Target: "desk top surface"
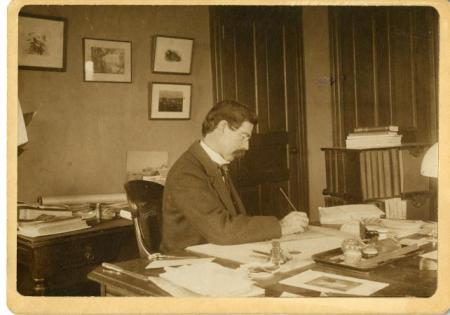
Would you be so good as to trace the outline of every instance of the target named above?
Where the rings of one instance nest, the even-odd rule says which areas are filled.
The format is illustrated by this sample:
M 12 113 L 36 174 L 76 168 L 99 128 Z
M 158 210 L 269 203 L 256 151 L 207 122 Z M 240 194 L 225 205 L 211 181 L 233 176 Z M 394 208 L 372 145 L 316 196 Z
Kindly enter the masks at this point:
M 284 285 L 279 283 L 281 280 L 307 270 L 321 271 L 340 275 L 353 277 L 375 281 L 389 283 L 389 285 L 371 296 L 386 297 L 403 297 L 407 296 L 422 297 L 429 297 L 433 295 L 437 286 L 437 272 L 433 270 L 421 270 L 420 265 L 423 258 L 416 255 L 415 256 L 407 257 L 375 269 L 370 272 L 362 272 L 343 269 L 316 263 L 285 273 L 278 274 L 270 280 L 261 281 L 257 284 L 266 290 L 265 296 L 275 297 L 279 296 L 283 292 L 288 292 L 305 296 L 315 297 L 321 294 L 315 291 Z M 106 270 L 101 267 L 97 267 L 87 277 L 106 286 L 118 287 L 126 291 L 128 295 L 169 296 L 169 294 L 161 289 L 150 281 L 143 281 L 124 274 L 119 274 Z M 164 270 L 160 269 L 149 270 L 145 268 L 149 261 L 145 259 L 137 259 L 118 263 L 116 264 L 126 270 L 141 274 L 151 276 L 156 276 Z M 235 267 L 237 266 L 217 259 L 214 261 L 228 267 Z M 424 247 L 425 251 L 431 250 L 430 248 Z

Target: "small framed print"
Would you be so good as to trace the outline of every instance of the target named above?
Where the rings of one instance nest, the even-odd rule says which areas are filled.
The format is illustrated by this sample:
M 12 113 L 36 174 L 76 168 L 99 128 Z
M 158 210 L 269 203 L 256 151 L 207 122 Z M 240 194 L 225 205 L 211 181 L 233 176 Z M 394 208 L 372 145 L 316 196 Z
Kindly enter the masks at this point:
M 84 38 L 83 40 L 84 62 L 84 81 L 93 82 L 113 82 L 132 83 L 132 72 L 131 67 L 132 63 L 131 50 L 131 41 L 125 41 L 111 40 Z
M 57 17 L 48 17 L 24 14 L 20 13 L 18 23 L 18 65 L 19 69 L 30 70 L 57 71 L 65 71 L 66 65 L 66 19 Z
M 153 72 L 158 73 L 188 74 L 191 72 L 191 68 L 193 45 L 194 40 L 189 38 L 173 37 L 161 36 L 159 35 L 154 37 L 154 53 Z
M 191 103 L 191 84 L 171 83 L 164 83 L 154 82 L 149 85 L 149 119 L 190 119 Z

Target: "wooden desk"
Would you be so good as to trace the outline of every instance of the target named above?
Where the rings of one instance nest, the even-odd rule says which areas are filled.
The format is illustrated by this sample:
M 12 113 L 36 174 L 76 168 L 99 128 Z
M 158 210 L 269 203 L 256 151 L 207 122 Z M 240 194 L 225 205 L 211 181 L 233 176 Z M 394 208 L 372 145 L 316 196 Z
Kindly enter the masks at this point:
M 405 297 L 409 296 L 420 297 L 429 297 L 433 295 L 436 289 L 437 283 L 437 275 L 436 271 L 424 270 L 420 270 L 420 262 L 422 258 L 416 255 L 386 265 L 378 268 L 368 273 L 362 273 L 320 264 L 315 264 L 284 274 L 280 275 L 268 281 L 258 283 L 266 290 L 265 295 L 269 297 L 278 297 L 283 292 L 289 292 L 299 294 L 305 296 L 316 297 L 321 294 L 318 292 L 279 284 L 280 280 L 309 269 L 365 279 L 389 283 L 389 286 L 375 293 L 373 296 L 384 297 Z M 126 275 L 120 274 L 105 270 L 101 267 L 98 267 L 88 274 L 88 278 L 101 284 L 101 292 L 103 296 L 168 296 L 169 294 L 161 289 L 151 282 L 137 279 Z M 162 269 L 156 270 L 146 270 L 145 267 L 149 262 L 144 259 L 139 259 L 116 263 L 125 269 L 141 274 L 154 276 L 162 272 Z M 230 266 L 229 264 L 221 262 L 218 258 L 217 262 Z M 432 249 L 424 247 L 426 251 Z
M 130 259 L 139 257 L 132 221 L 123 219 L 117 219 L 109 221 L 105 221 L 90 228 L 82 230 L 59 234 L 31 238 L 18 235 L 17 240 L 17 291 L 24 295 L 99 295 L 98 285 L 89 281 L 86 277 L 87 273 L 103 262 Z

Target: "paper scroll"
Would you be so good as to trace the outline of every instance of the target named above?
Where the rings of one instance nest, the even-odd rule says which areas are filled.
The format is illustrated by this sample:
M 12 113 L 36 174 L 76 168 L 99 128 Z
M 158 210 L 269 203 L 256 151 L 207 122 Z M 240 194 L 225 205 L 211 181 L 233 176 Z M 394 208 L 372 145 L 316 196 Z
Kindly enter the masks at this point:
M 42 205 L 49 205 L 72 204 L 97 203 L 115 203 L 126 202 L 127 198 L 125 193 L 116 193 L 114 194 L 100 194 L 78 195 L 54 196 L 46 196 L 48 197 L 40 196 L 38 198 L 38 203 Z

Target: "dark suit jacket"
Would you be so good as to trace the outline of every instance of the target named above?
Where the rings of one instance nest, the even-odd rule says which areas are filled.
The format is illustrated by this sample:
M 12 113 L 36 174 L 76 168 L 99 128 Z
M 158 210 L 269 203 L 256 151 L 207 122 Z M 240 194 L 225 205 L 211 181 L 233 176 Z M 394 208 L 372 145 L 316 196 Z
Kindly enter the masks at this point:
M 270 216 L 247 216 L 244 206 L 236 191 L 232 185 L 231 196 L 222 178 L 220 170 L 217 164 L 213 162 L 197 141 L 177 160 L 170 170 L 167 177 L 164 190 L 162 216 L 163 220 L 162 231 L 162 244 L 161 249 L 166 252 L 180 250 L 192 245 L 210 243 L 226 245 L 266 240 L 281 237 L 281 227 L 276 217 Z

